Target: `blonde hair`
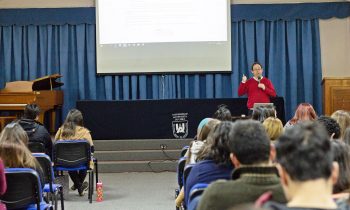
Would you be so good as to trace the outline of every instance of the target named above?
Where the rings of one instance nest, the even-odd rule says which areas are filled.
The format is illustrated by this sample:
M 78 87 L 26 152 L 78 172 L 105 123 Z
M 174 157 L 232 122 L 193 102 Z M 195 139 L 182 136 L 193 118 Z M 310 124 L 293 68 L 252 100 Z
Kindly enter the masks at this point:
M 275 139 L 279 138 L 283 131 L 283 125 L 280 119 L 272 117 L 269 117 L 263 121 L 263 126 L 264 126 L 266 131 L 268 135 L 271 140 L 277 140 Z
M 336 120 L 340 127 L 340 137 L 343 138 L 344 136 L 345 131 L 347 127 L 350 127 L 350 115 L 347 111 L 341 110 L 337 110 L 330 116 L 335 120 Z
M 28 137 L 26 133 L 19 124 L 14 122 L 7 125 L 1 133 L 0 138 L 0 157 L 3 161 L 5 166 L 10 168 L 14 167 L 25 168 L 39 168 L 40 166 L 36 159 L 32 155 L 30 151 L 27 146 L 28 142 Z

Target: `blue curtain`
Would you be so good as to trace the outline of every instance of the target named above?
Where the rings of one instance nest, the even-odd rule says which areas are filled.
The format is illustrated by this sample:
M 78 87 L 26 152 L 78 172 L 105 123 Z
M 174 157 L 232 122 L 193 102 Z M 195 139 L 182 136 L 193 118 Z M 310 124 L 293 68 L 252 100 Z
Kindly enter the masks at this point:
M 303 102 L 308 102 L 314 105 L 317 111 L 321 113 L 321 72 L 319 30 L 318 19 L 313 20 L 275 21 L 240 21 L 232 22 L 232 74 L 160 75 L 100 76 L 96 76 L 95 43 L 95 24 L 33 25 L 18 26 L 20 25 L 0 26 L 0 84 L 10 81 L 21 80 L 32 80 L 36 78 L 55 73 L 63 75 L 61 81 L 65 83 L 62 89 L 65 93 L 64 100 L 63 114 L 65 115 L 69 109 L 75 107 L 76 100 L 125 100 L 148 99 L 199 98 L 226 98 L 237 97 L 237 89 L 243 73 L 250 75 L 249 69 L 252 62 L 258 61 L 263 64 L 265 74 L 274 84 L 278 95 L 284 97 L 286 102 L 286 116 L 287 120 L 293 113 L 298 103 Z

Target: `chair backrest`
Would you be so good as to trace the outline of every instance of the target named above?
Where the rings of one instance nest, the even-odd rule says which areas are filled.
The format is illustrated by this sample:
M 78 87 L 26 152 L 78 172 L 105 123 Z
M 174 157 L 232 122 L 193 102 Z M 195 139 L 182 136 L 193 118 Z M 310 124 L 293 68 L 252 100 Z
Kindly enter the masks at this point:
M 32 155 L 36 158 L 40 165 L 42 169 L 44 177 L 43 176 L 44 180 L 45 183 L 41 183 L 43 184 L 47 184 L 53 183 L 54 177 L 53 171 L 52 164 L 50 157 L 48 155 L 41 153 L 32 153 Z
M 46 149 L 45 151 L 45 145 L 43 143 L 39 142 L 28 142 L 28 146 L 29 150 L 33 153 L 45 153 Z
M 180 156 L 180 157 L 184 157 L 187 152 L 189 148 L 189 146 L 184 146 L 181 151 Z
M 90 144 L 85 140 L 58 140 L 54 145 L 54 151 L 53 155 L 54 165 L 55 169 L 57 167 L 74 168 L 81 167 L 81 169 L 88 169 L 89 167 L 89 163 L 91 159 L 91 153 Z
M 31 204 L 36 204 L 38 210 L 40 209 L 40 203 L 42 199 L 41 187 L 40 180 L 38 173 L 34 170 L 29 168 L 6 168 L 5 172 L 7 183 L 7 190 L 5 194 L 0 197 L 1 201 L 7 206 L 7 209 L 13 209 L 24 208 Z
M 197 183 L 191 188 L 190 193 L 190 194 L 187 205 L 188 209 L 187 207 L 188 210 L 193 210 L 197 209 L 198 204 L 202 195 L 204 191 L 208 186 L 208 184 L 206 183 Z
M 177 174 L 178 184 L 180 188 L 180 190 L 183 185 L 183 174 L 186 162 L 187 157 L 186 159 L 186 157 L 181 157 L 178 162 L 177 169 Z
M 191 189 L 190 192 L 189 202 L 198 196 L 200 196 L 208 186 L 208 184 L 206 183 L 199 183 L 195 184 Z
M 192 169 L 195 164 L 189 164 L 185 166 L 183 176 L 183 184 L 185 187 L 187 178 L 188 177 Z

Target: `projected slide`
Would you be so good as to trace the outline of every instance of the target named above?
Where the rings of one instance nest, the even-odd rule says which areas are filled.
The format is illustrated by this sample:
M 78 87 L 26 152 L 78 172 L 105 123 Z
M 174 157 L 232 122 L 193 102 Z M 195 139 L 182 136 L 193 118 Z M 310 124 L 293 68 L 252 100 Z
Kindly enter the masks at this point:
M 230 8 L 230 0 L 96 0 L 96 25 L 97 73 L 107 74 L 112 73 L 149 73 L 192 72 L 231 71 Z

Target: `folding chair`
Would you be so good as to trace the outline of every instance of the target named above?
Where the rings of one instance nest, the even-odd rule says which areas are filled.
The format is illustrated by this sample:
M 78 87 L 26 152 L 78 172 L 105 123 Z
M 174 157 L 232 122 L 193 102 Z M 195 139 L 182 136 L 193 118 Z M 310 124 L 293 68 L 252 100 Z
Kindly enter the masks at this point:
M 64 209 L 63 186 L 59 184 L 54 184 L 54 174 L 51 160 L 49 156 L 45 154 L 41 153 L 32 153 L 35 158 L 37 159 L 43 170 L 45 183 L 43 190 L 46 193 L 51 196 L 52 203 L 54 206 L 55 210 L 57 210 L 58 201 L 57 196 L 58 198 L 58 194 L 60 194 L 61 204 L 61 209 L 64 210 Z
M 88 191 L 88 198 L 90 203 L 92 203 L 93 179 L 93 171 L 90 167 L 90 161 L 92 161 L 91 156 L 91 151 L 90 144 L 85 140 L 58 140 L 54 145 L 53 157 L 54 167 L 54 171 L 71 171 L 86 170 L 89 175 L 89 179 L 88 184 L 89 184 Z
M 183 173 L 186 162 L 187 157 L 182 157 L 178 160 L 177 171 L 177 181 L 179 186 L 176 190 L 175 188 L 175 198 L 177 198 L 179 194 L 181 189 L 183 186 Z M 177 208 L 176 206 L 176 210 L 179 210 L 178 206 Z
M 38 174 L 35 170 L 28 168 L 6 168 L 5 172 L 7 183 L 7 189 L 6 193 L 2 196 L 0 198 L 3 203 L 6 204 L 8 210 L 15 209 L 22 209 L 22 208 L 30 210 L 48 210 L 52 209 L 52 205 L 45 203 L 42 199 L 42 194 L 41 187 L 40 178 Z
M 209 186 L 208 185 L 207 183 L 197 183 L 191 188 L 190 193 L 189 199 L 188 202 L 188 210 L 194 210 L 196 209 L 198 204 L 200 200 L 200 198 L 205 189 Z
M 196 164 L 189 164 L 185 166 L 183 174 L 183 186 L 187 185 L 186 184 L 187 177 L 188 177 L 192 169 L 192 167 Z
M 45 153 L 45 147 L 43 143 L 39 142 L 29 142 L 28 145 L 29 150 L 33 153 Z
M 97 158 L 93 156 L 93 155 L 95 151 L 94 146 L 91 146 L 91 158 L 94 164 L 95 176 L 96 184 L 97 184 L 99 180 L 98 177 L 98 162 Z M 93 183 L 92 186 L 95 186 Z M 93 193 L 93 192 L 92 190 L 92 195 Z M 93 189 L 93 187 L 91 188 Z
M 180 190 L 183 185 L 183 175 L 186 162 L 187 157 L 186 159 L 186 157 L 181 157 L 178 162 L 177 169 L 177 176 L 179 188 L 180 188 Z
M 180 153 L 180 157 L 184 157 L 187 152 L 189 148 L 189 146 L 184 146 L 181 151 Z

